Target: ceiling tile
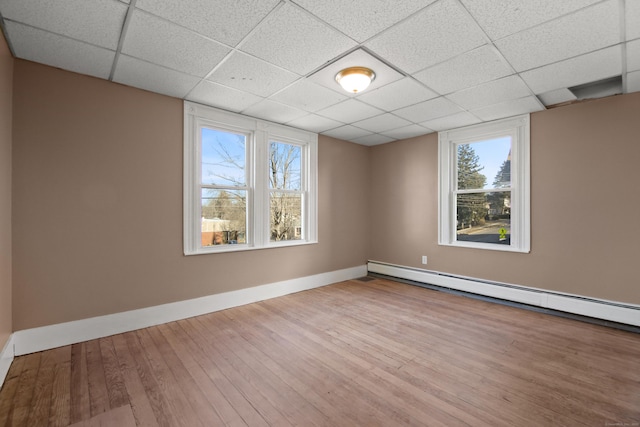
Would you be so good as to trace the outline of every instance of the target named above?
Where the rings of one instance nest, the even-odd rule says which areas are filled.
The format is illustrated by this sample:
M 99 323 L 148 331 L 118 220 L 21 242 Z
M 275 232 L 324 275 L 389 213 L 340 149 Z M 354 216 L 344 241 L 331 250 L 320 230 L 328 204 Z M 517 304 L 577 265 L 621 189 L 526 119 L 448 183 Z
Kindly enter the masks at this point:
M 0 13 L 7 41 L 17 57 L 108 80 L 112 70 L 116 82 L 316 132 L 332 133 L 335 137 L 367 145 L 401 139 L 540 109 L 576 98 L 567 88 L 620 75 L 624 71 L 625 92 L 640 91 L 640 0 L 401 0 L 353 0 L 349 2 L 300 0 L 17 0 L 0 0 Z M 367 91 L 354 95 L 343 91 L 335 81 L 335 74 L 350 66 L 368 66 L 377 74 Z M 120 44 L 121 53 L 114 52 Z
M 182 72 L 202 77 L 206 76 L 223 57 L 230 52 L 229 48 L 189 30 L 143 12 L 135 11 L 131 18 L 123 45 L 122 52 L 130 56 L 138 58 Z
M 347 99 L 347 96 L 318 85 L 307 80 L 300 80 L 270 98 L 271 99 L 309 112 L 313 112 L 338 103 Z
M 82 74 L 89 75 L 105 79 L 109 77 L 115 55 L 115 52 L 51 33 L 6 20 L 5 25 L 9 37 L 12 41 L 12 45 L 17 57 Z
M 235 52 L 222 63 L 207 79 L 224 85 L 230 87 L 264 97 L 266 97 L 280 90 L 295 81 L 299 76 L 263 61 L 240 52 Z
M 513 75 L 497 80 L 492 81 L 478 86 L 453 93 L 447 96 L 448 99 L 468 110 L 499 103 L 505 101 L 531 95 L 531 93 L 529 89 L 519 76 Z
M 510 75 L 514 72 L 511 67 L 493 45 L 485 45 L 415 74 L 415 78 L 439 93 L 446 94 Z
M 592 82 L 622 74 L 621 73 L 621 50 L 619 45 L 556 63 L 522 73 L 521 76 L 535 94 L 543 93 L 557 89 L 570 87 Z
M 137 0 L 136 7 L 147 11 L 188 28 L 213 39 L 231 46 L 235 46 L 278 4 L 280 0 L 216 0 L 214 4 L 209 0 Z
M 506 1 L 484 0 L 461 0 L 464 5 L 493 40 L 507 36 L 569 13 L 589 5 L 596 3 L 601 0 L 510 0 Z
M 366 136 L 352 139 L 351 141 L 362 145 L 371 146 L 378 145 L 394 141 L 394 138 L 390 138 L 390 137 L 378 134 L 374 134 Z
M 294 120 L 307 114 L 307 113 L 299 109 L 266 99 L 246 109 L 242 113 L 250 116 L 267 120 L 278 123 L 285 123 Z
M 510 36 L 496 42 L 496 46 L 517 71 L 524 71 L 616 44 L 620 42 L 620 22 L 618 0 L 609 0 L 567 16 Z
M 335 2 L 311 0 L 295 0 L 295 2 L 307 10 L 359 42 L 363 42 L 376 34 L 434 2 L 436 0 L 404 0 L 400 2 L 390 2 L 386 0 L 352 0 L 345 2 L 340 2 L 338 8 Z
M 242 46 L 241 49 L 267 61 L 302 75 L 306 74 L 355 46 L 355 42 L 290 3 L 286 3 L 274 13 L 267 17 Z
M 636 72 L 627 73 L 627 93 L 637 92 L 640 91 L 640 71 L 634 71 Z
M 640 38 L 640 2 L 636 0 L 629 0 L 625 2 L 626 30 L 626 37 L 628 41 L 633 39 Z
M 432 129 L 435 131 L 441 131 L 453 129 L 482 122 L 477 117 L 470 113 L 466 112 L 461 112 L 456 114 L 439 118 L 421 123 L 422 126 Z
M 426 8 L 404 21 L 394 26 L 365 44 L 365 46 L 406 72 L 411 73 L 446 60 L 486 43 L 486 39 L 483 32 L 465 10 L 454 0 L 442 0 Z
M 443 97 L 441 97 L 393 111 L 395 114 L 408 120 L 417 123 L 457 113 L 462 111 L 462 109 L 449 100 Z
M 323 132 L 323 134 L 335 138 L 346 140 L 349 140 L 373 134 L 371 132 L 349 125 L 348 125 L 337 128 Z
M 390 137 L 394 139 L 405 139 L 423 135 L 429 133 L 433 133 L 433 130 L 425 128 L 417 124 L 413 124 L 408 126 L 383 132 L 384 135 Z
M 365 93 L 367 93 L 394 81 L 401 79 L 404 76 L 369 53 L 362 49 L 357 49 L 352 52 L 309 76 L 309 79 L 318 84 L 351 97 L 357 96 L 343 90 L 335 80 L 335 76 L 343 69 L 356 66 L 369 68 L 375 72 L 375 78 L 367 89 Z
M 372 132 L 377 133 L 406 126 L 411 124 L 411 122 L 389 113 L 386 113 L 381 115 L 355 122 L 353 125 Z
M 626 43 L 627 65 L 627 71 L 631 71 L 640 70 L 640 39 L 634 41 Z
M 343 122 L 345 123 L 359 121 L 383 113 L 383 111 L 354 99 L 348 99 L 348 100 L 322 110 L 317 112 L 319 115 Z
M 576 100 L 577 98 L 571 91 L 566 88 L 557 89 L 537 95 L 542 103 L 546 106 L 548 106 L 570 101 Z
M 99 46 L 115 50 L 117 48 L 128 6 L 115 0 L 3 0 L 0 3 L 0 10 L 5 20 L 13 20 Z
M 298 118 L 287 123 L 287 125 L 306 130 L 314 132 L 319 133 L 345 125 L 343 123 L 324 117 L 313 114 L 309 114 L 309 115 Z
M 472 111 L 473 114 L 485 121 L 495 120 L 507 117 L 511 117 L 516 115 L 529 113 L 543 110 L 544 108 L 534 95 L 523 98 L 509 101 L 475 110 Z
M 195 77 L 124 55 L 120 55 L 118 59 L 113 81 L 146 90 L 162 94 L 179 98 L 184 98 L 196 85 L 201 80 Z
M 188 100 L 228 110 L 236 112 L 239 112 L 261 101 L 263 98 L 257 96 L 246 92 L 241 91 L 211 82 L 204 80 L 187 96 Z
M 391 111 L 437 97 L 439 95 L 426 88 L 410 77 L 405 78 L 386 85 L 370 92 L 365 92 L 358 96 L 358 99 L 386 111 Z

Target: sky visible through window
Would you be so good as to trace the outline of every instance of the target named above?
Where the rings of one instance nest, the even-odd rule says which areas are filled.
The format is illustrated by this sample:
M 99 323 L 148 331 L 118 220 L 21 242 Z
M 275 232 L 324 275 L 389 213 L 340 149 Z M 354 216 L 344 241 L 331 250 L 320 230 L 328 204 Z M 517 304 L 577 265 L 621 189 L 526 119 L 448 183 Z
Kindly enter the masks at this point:
M 301 190 L 302 181 L 301 180 L 301 146 L 273 141 L 270 144 L 270 172 L 271 176 L 270 183 L 270 188 L 274 189 L 295 190 Z
M 202 183 L 206 184 L 228 186 L 242 186 L 246 185 L 245 173 L 246 151 L 246 136 L 242 134 L 207 128 L 202 128 Z
M 479 172 L 487 177 L 484 189 L 493 188 L 493 182 L 503 163 L 508 157 L 511 150 L 511 136 L 506 136 L 504 137 L 497 138 L 471 143 L 470 145 L 479 157 L 479 164 L 485 168 Z

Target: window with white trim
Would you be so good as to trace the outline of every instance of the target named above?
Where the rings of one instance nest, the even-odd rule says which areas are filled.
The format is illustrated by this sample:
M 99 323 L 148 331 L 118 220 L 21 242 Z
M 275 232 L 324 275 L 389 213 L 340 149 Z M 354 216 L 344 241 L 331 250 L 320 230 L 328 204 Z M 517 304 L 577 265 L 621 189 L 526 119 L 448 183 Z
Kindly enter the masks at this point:
M 317 242 L 317 134 L 295 129 L 185 101 L 184 130 L 184 251 L 185 255 L 256 249 L 312 243 Z
M 439 133 L 439 244 L 444 245 L 519 252 L 530 252 L 530 212 L 529 141 L 530 135 L 529 114 Z

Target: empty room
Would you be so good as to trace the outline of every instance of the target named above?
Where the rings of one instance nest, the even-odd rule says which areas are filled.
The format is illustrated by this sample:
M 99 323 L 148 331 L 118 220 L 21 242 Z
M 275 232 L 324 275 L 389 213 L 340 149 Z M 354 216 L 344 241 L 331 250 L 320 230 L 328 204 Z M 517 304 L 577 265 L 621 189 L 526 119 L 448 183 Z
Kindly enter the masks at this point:
M 0 426 L 640 426 L 640 220 L 640 0 L 350 0 L 0 0 Z

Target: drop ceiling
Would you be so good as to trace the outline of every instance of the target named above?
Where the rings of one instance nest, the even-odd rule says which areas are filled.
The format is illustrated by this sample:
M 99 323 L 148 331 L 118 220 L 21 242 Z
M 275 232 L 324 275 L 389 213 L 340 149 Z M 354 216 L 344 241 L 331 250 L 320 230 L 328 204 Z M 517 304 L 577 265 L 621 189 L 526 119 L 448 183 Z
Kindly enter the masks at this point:
M 577 99 L 570 88 L 617 77 L 621 78 L 621 93 L 640 91 L 640 0 L 322 0 L 0 0 L 0 23 L 12 53 L 16 57 L 174 97 L 184 99 L 366 145 L 373 145 L 539 110 Z M 349 65 L 369 66 L 378 74 L 370 88 L 355 96 L 343 91 L 334 80 L 335 73 Z

